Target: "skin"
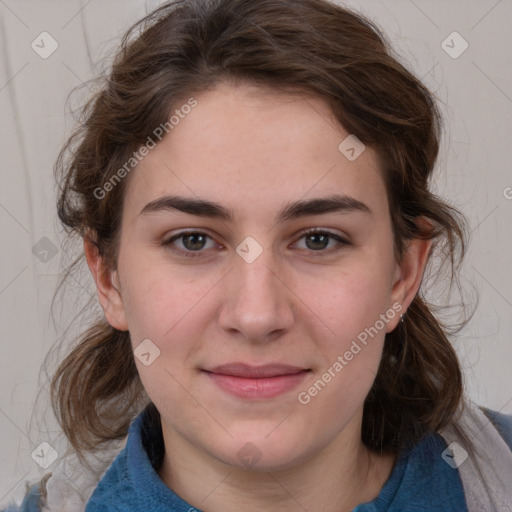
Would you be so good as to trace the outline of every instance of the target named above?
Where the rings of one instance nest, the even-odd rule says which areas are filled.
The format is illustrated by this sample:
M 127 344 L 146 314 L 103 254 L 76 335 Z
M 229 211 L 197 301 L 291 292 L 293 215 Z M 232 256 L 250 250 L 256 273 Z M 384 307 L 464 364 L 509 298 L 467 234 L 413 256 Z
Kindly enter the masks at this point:
M 395 261 L 389 206 L 378 155 L 368 146 L 355 161 L 349 161 L 337 148 L 349 134 L 337 123 L 323 100 L 303 95 L 280 95 L 251 86 L 222 83 L 214 90 L 195 96 L 199 104 L 147 155 L 129 177 L 124 204 L 117 270 L 109 269 L 88 239 L 84 240 L 86 257 L 107 319 L 116 329 L 129 330 L 134 349 L 146 338 L 160 349 L 160 356 L 148 367 L 135 358 L 146 391 L 160 412 L 166 451 L 160 477 L 171 489 L 195 507 L 209 512 L 321 510 L 325 512 L 349 511 L 358 504 L 375 499 L 391 472 L 395 456 L 371 453 L 361 442 L 362 409 L 380 363 L 385 334 L 397 327 L 398 314 L 305 406 L 298 401 L 298 393 L 311 387 L 362 332 L 398 303 L 404 314 L 419 288 L 430 245 L 429 241 L 411 240 L 402 262 Z M 273 398 L 250 401 L 226 394 L 199 369 L 236 361 L 254 365 L 278 362 L 311 369 L 297 388 Z M 330 196 L 334 191 L 364 202 L 370 211 L 330 212 L 277 222 L 277 212 L 290 202 Z M 215 201 L 234 212 L 233 222 L 170 210 L 139 214 L 147 203 L 169 194 Z M 331 238 L 324 249 L 309 248 L 303 230 L 320 228 L 345 238 L 347 245 Z M 182 238 L 167 246 L 161 244 L 184 229 L 193 229 L 209 235 L 198 253 L 193 243 Z M 262 253 L 250 264 L 238 255 L 235 248 L 249 235 L 262 247 Z M 236 454 L 248 442 L 256 446 L 261 458 L 249 468 Z M 183 256 L 187 249 L 197 257 Z

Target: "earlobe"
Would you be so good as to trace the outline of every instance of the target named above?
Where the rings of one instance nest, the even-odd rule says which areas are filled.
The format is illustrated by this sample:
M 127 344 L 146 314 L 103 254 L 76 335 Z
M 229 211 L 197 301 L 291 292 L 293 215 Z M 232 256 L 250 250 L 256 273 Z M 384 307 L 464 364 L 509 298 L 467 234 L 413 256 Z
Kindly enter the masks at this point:
M 98 247 L 91 236 L 86 234 L 84 237 L 84 250 L 87 263 L 96 285 L 98 299 L 109 324 L 116 329 L 123 331 L 128 330 L 122 297 L 119 285 L 117 271 L 109 268 L 106 264 L 103 257 L 99 253 Z
M 419 290 L 432 245 L 432 239 L 413 238 L 407 243 L 402 260 L 397 268 L 392 288 L 392 304 L 398 303 L 402 306 L 400 313 L 405 315 L 408 308 Z M 422 231 L 428 232 L 431 228 L 431 223 L 427 220 L 422 218 L 417 220 Z M 393 326 L 391 330 L 396 326 Z

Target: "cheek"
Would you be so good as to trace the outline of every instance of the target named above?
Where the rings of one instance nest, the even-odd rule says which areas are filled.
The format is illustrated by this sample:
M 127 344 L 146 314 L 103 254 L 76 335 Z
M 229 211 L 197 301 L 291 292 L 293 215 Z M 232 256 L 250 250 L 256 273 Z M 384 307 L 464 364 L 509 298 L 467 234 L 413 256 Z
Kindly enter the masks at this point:
M 170 270 L 166 267 L 157 264 L 139 268 L 139 272 L 131 274 L 127 281 L 125 304 L 129 331 L 139 375 L 146 391 L 154 402 L 164 406 L 169 400 L 188 403 L 188 398 L 182 387 L 186 384 L 191 356 L 197 348 L 207 321 L 206 309 L 208 302 L 205 298 L 213 285 L 212 279 L 200 279 L 192 280 Z M 149 365 L 144 364 L 144 360 L 137 357 L 138 352 L 137 347 L 145 340 L 151 340 L 150 351 L 157 354 Z
M 379 368 L 387 324 L 397 313 L 388 307 L 390 292 L 386 280 L 378 281 L 378 272 L 367 271 L 363 268 L 356 270 L 355 265 L 350 273 L 339 276 L 332 284 L 331 293 L 327 296 L 317 296 L 318 305 L 323 304 L 322 318 L 332 332 L 318 343 L 318 350 L 322 356 L 313 378 L 299 392 L 298 400 L 312 416 L 318 416 L 334 433 L 360 409 L 373 383 Z
M 361 258 L 325 279 L 315 284 L 306 282 L 302 294 L 306 294 L 306 289 L 310 290 L 308 294 L 308 303 L 315 312 L 319 311 L 319 317 L 328 328 L 332 336 L 332 349 L 342 349 L 366 329 L 372 327 L 379 319 L 381 314 L 385 314 L 390 309 L 391 287 L 392 276 L 390 266 L 376 259 L 365 259 Z
M 147 263 L 147 259 L 137 267 L 137 262 L 131 259 L 127 268 L 138 269 L 127 275 L 124 300 L 129 331 L 139 375 L 145 389 L 153 401 L 164 406 L 169 401 L 189 403 L 190 399 L 183 387 L 190 389 L 190 380 L 195 375 L 193 369 L 197 364 L 197 354 L 204 345 L 205 334 L 208 330 L 215 313 L 214 307 L 215 286 L 221 277 L 216 271 L 204 272 L 180 272 L 166 264 L 156 261 Z M 145 340 L 150 340 L 150 346 L 157 356 L 147 367 L 137 355 L 142 349 L 136 349 Z
M 197 321 L 196 310 L 201 307 L 201 303 L 215 284 L 216 275 L 203 276 L 189 272 L 184 273 L 172 268 L 167 264 L 147 257 L 137 257 L 137 253 L 133 252 L 124 261 L 123 301 L 127 318 L 128 326 L 134 344 L 145 338 L 154 339 L 155 343 L 160 344 L 175 337 L 173 333 L 178 331 L 186 325 L 190 328 L 190 318 L 194 317 Z M 193 334 L 189 330 L 189 337 Z
M 304 393 L 300 402 L 320 414 L 332 419 L 333 425 L 338 425 L 346 415 L 338 416 L 342 409 L 349 415 L 361 406 L 372 385 L 379 367 L 386 331 L 397 314 L 389 305 L 391 294 L 391 265 L 376 257 L 355 260 L 342 271 L 332 276 L 330 282 L 316 288 L 312 309 L 321 312 L 320 317 L 323 323 L 329 327 L 329 335 L 316 340 L 321 359 L 314 377 L 301 391 Z

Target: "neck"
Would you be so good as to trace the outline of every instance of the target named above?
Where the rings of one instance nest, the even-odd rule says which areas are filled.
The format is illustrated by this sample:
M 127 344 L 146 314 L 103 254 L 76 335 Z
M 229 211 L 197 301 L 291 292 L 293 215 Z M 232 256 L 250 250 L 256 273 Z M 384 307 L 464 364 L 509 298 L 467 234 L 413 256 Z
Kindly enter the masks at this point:
M 350 511 L 359 504 L 371 501 L 376 498 L 391 473 L 395 460 L 394 454 L 378 455 L 368 450 L 360 439 L 360 423 L 354 426 L 359 428 L 358 442 L 347 442 L 349 426 L 334 440 L 313 456 L 290 468 L 275 471 L 249 470 L 231 466 L 198 449 L 179 434 L 166 428 L 163 422 L 162 427 L 165 445 L 173 448 L 166 450 L 163 463 L 159 474 L 164 483 L 183 499 L 198 509 L 206 509 L 210 512 L 259 512 L 263 510 L 270 512 L 282 512 L 302 510 L 321 510 L 325 512 L 337 512 Z

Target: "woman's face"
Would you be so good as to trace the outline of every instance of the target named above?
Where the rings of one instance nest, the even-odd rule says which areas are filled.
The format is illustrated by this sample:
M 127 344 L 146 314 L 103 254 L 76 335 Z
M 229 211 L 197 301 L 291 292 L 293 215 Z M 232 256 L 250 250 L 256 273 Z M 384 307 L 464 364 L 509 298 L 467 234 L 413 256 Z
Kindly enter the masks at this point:
M 125 196 L 117 271 L 111 274 L 113 286 L 100 298 L 109 322 L 118 329 L 129 330 L 140 376 L 149 396 L 160 412 L 165 436 L 191 444 L 204 455 L 240 467 L 284 469 L 312 457 L 327 446 L 360 437 L 362 406 L 378 370 L 385 334 L 394 329 L 413 296 L 419 280 L 395 261 L 387 195 L 376 153 L 349 139 L 339 146 L 350 134 L 336 124 L 328 107 L 320 99 L 269 94 L 253 87 L 222 84 L 216 90 L 195 96 L 198 104 L 179 120 L 167 137 L 146 155 L 130 176 Z

